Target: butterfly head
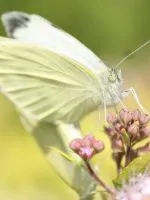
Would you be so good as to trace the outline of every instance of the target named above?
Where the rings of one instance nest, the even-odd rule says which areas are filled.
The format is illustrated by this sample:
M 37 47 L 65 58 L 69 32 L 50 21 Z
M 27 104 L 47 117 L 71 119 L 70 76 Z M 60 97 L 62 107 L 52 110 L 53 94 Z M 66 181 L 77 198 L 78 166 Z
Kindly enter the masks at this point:
M 112 68 L 108 70 L 108 74 L 107 79 L 108 77 L 108 82 L 112 84 L 119 84 L 123 82 L 121 71 L 121 69 Z

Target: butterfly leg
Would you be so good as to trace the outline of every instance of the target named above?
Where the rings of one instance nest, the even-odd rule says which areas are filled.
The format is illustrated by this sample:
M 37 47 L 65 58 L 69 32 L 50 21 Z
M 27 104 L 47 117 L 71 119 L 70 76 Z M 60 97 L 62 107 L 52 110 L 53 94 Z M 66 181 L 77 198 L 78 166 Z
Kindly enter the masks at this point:
M 114 92 L 115 99 L 117 99 L 118 103 L 116 104 L 120 104 L 123 109 L 127 110 L 127 108 L 124 104 L 120 97 L 118 96 L 116 92 Z M 114 104 L 115 112 L 118 113 L 117 107 L 115 103 Z M 112 100 L 114 100 L 114 97 L 112 95 Z
M 118 100 L 121 106 L 124 110 L 127 110 L 127 108 L 124 104 L 122 100 L 118 97 Z
M 105 95 L 103 91 L 103 100 L 104 112 L 104 116 L 105 124 L 107 124 L 107 108 L 106 104 Z
M 125 91 L 125 96 L 127 96 L 130 92 L 132 94 L 139 107 L 143 112 L 148 114 L 148 112 L 142 105 L 136 92 L 134 88 L 132 87 L 131 87 Z
M 107 109 L 105 101 L 104 103 L 104 111 L 105 123 L 107 123 Z

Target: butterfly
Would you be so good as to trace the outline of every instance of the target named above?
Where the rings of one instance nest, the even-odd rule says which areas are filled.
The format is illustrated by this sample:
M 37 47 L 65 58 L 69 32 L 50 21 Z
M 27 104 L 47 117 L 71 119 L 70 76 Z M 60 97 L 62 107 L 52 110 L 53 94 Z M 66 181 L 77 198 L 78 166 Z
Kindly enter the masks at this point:
M 32 15 L 25 13 L 12 11 L 12 12 L 4 13 L 1 19 L 7 34 L 7 35 L 14 39 L 0 38 L 0 84 L 1 90 L 15 105 L 17 109 L 21 114 L 29 126 L 33 127 L 38 123 L 42 121 L 54 124 L 61 122 L 68 124 L 79 124 L 80 119 L 81 119 L 90 112 L 102 106 L 105 110 L 109 106 L 113 106 L 119 103 L 122 103 L 121 99 L 125 97 L 131 91 L 140 106 L 143 109 L 133 88 L 125 90 L 122 89 L 123 81 L 120 68 L 109 68 L 90 50 L 78 40 L 40 16 L 36 15 Z

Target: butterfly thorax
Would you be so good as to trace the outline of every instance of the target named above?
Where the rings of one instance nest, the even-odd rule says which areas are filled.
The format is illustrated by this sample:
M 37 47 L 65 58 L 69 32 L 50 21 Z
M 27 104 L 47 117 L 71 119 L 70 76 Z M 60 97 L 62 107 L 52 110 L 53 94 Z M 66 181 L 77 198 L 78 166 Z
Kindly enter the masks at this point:
M 121 75 L 121 71 L 120 69 L 116 69 L 112 68 L 113 69 L 107 68 L 100 77 L 100 86 L 101 84 L 100 98 L 103 105 L 107 106 L 111 106 L 116 104 L 119 103 L 119 102 L 122 97 L 122 86 L 123 80 Z

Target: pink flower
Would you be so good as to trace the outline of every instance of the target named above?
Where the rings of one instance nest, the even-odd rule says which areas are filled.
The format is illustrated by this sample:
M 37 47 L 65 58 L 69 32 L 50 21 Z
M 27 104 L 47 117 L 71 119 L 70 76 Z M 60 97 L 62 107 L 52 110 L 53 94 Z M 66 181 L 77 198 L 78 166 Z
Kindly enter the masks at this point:
M 104 143 L 102 141 L 98 140 L 97 141 L 93 141 L 93 147 L 94 149 L 97 153 L 102 151 L 104 148 Z
M 88 160 L 92 158 L 94 152 L 93 148 L 87 147 L 81 147 L 78 154 L 83 158 L 83 159 Z
M 89 134 L 90 135 L 86 135 L 84 138 L 80 139 L 79 138 L 75 139 L 72 141 L 71 142 L 69 146 L 70 146 L 70 148 L 82 158 L 85 160 L 89 160 L 90 159 L 96 154 L 100 152 L 104 149 L 104 143 L 102 141 L 98 140 L 95 139 L 93 135 Z
M 116 193 L 116 200 L 146 200 L 150 199 L 150 175 L 145 173 L 143 174 L 137 175 L 136 177 L 132 177 L 127 184 L 124 184 L 122 188 Z

